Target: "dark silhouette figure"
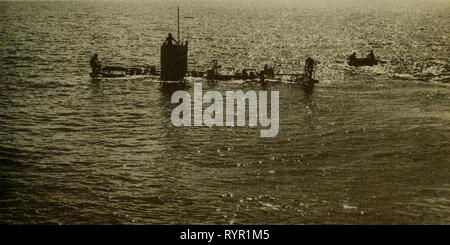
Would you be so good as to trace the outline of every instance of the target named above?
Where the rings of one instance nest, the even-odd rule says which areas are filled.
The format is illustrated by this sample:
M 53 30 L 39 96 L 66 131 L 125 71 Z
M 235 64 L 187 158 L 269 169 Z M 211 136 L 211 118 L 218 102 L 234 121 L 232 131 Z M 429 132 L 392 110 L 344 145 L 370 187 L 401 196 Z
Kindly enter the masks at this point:
M 310 94 L 312 93 L 314 88 L 314 84 L 318 82 L 314 77 L 315 77 L 315 66 L 316 62 L 312 58 L 308 57 L 305 61 L 305 69 L 304 76 L 301 78 L 297 78 L 302 84 L 305 92 Z
M 173 38 L 171 33 L 169 33 L 165 41 L 166 46 L 167 45 L 171 45 L 177 42 L 176 41 L 174 38 Z
M 99 74 L 101 71 L 101 64 L 98 59 L 98 55 L 96 54 L 94 54 L 91 59 L 90 61 L 90 65 L 92 70 L 92 74 L 95 75 Z
M 372 60 L 376 59 L 375 58 L 374 52 L 372 49 L 368 55 L 367 54 L 367 59 Z
M 274 67 L 270 67 L 267 65 L 265 65 L 264 70 L 266 76 L 270 78 L 273 78 L 275 74 L 274 73 Z
M 263 81 L 264 79 L 264 78 L 268 76 L 269 70 L 269 66 L 266 64 L 265 63 L 263 71 L 261 73 Z
M 307 78 L 308 79 L 313 79 L 314 77 L 314 65 L 315 63 L 313 59 L 309 57 L 305 60 L 305 75 Z
M 248 78 L 248 73 L 246 69 L 243 69 L 242 72 L 242 79 L 244 80 Z
M 356 53 L 355 52 L 351 54 L 348 58 L 348 62 L 351 62 L 355 60 L 356 58 Z

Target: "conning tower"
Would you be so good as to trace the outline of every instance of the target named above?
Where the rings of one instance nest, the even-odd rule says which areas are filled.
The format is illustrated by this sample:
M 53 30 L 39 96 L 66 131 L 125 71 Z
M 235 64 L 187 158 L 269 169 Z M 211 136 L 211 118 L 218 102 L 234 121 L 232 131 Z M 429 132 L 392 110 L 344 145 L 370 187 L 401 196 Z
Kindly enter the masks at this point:
M 179 9 L 178 7 L 177 15 L 177 19 L 178 31 L 177 40 L 172 38 L 171 34 L 167 37 L 165 41 L 161 47 L 161 55 L 160 60 L 161 68 L 160 79 L 163 81 L 181 81 L 185 76 L 187 72 L 188 48 L 188 41 L 184 42 L 180 40 L 179 15 Z

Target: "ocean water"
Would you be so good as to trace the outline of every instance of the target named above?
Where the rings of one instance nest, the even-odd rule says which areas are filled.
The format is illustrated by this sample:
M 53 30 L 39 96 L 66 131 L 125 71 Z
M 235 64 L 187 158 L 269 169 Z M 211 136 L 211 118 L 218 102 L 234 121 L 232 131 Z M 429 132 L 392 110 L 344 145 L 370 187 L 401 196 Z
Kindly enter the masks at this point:
M 217 1 L 124 1 L 0 2 L 0 223 L 63 224 L 342 224 L 450 224 L 450 27 L 450 1 L 427 1 L 343 1 Z M 305 58 L 310 56 L 320 61 L 317 72 L 320 81 L 312 95 L 306 95 L 300 87 L 286 82 L 261 85 L 239 81 L 214 83 L 189 79 L 186 85 L 161 85 L 159 81 L 150 78 L 90 80 L 89 58 L 96 52 L 104 64 L 159 64 L 159 47 L 168 32 L 176 33 L 176 6 L 181 6 L 181 38 L 189 40 L 189 69 L 206 70 L 215 58 L 225 67 L 261 69 L 264 64 L 275 64 L 277 70 L 284 72 L 302 71 Z M 173 127 L 170 120 L 172 93 L 177 90 L 192 91 L 194 81 L 202 83 L 204 90 L 271 90 L 280 92 L 280 132 L 276 138 L 259 138 L 259 128 L 241 127 Z M 386 63 L 372 68 L 350 68 L 343 62 L 353 50 L 364 56 L 371 49 Z

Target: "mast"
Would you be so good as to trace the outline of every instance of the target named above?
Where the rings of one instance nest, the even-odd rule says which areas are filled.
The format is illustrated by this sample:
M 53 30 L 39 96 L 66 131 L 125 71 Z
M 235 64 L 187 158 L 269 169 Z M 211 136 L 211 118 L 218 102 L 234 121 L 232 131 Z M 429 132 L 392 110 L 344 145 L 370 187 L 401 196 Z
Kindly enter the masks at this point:
M 179 5 L 177 8 L 177 38 L 179 42 L 180 40 L 180 25 L 179 10 Z

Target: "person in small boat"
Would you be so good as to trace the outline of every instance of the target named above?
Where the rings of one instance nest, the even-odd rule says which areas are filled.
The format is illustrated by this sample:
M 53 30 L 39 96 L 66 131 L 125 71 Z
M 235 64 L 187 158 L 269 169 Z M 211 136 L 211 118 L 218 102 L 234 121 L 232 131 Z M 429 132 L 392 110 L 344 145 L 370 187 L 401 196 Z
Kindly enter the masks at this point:
M 169 33 L 165 41 L 165 44 L 170 45 L 174 45 L 172 44 L 176 43 L 176 40 L 173 38 L 171 33 Z
M 102 68 L 101 64 L 98 59 L 98 54 L 95 54 L 91 57 L 90 64 L 92 71 L 93 74 L 99 74 L 101 71 L 101 66 Z
M 356 54 L 354 51 L 347 59 L 348 61 L 352 61 L 356 59 Z
M 367 59 L 371 60 L 375 60 L 375 57 L 374 52 L 372 49 L 368 55 L 367 54 Z

